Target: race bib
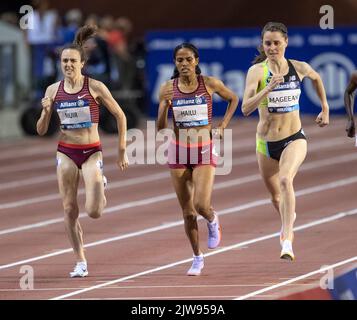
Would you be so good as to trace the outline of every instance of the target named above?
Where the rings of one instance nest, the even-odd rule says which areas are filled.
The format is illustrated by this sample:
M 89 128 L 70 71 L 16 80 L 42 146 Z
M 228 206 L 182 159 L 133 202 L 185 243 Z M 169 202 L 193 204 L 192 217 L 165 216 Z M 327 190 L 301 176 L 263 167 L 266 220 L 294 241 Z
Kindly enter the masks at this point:
M 299 99 L 301 92 L 300 87 L 300 83 L 296 81 L 289 82 L 283 83 L 276 87 L 273 91 L 269 93 L 267 98 L 268 104 L 267 106 L 270 113 L 284 113 L 293 111 L 299 109 Z
M 188 127 L 203 126 L 208 124 L 208 107 L 206 99 L 203 95 L 199 97 L 188 98 L 182 99 L 177 99 L 173 100 L 173 110 L 175 122 L 177 126 L 184 127 Z
M 88 128 L 92 126 L 91 115 L 90 113 L 89 100 L 80 100 L 56 102 L 56 107 L 60 120 L 62 129 L 69 129 L 69 130 L 73 129 Z

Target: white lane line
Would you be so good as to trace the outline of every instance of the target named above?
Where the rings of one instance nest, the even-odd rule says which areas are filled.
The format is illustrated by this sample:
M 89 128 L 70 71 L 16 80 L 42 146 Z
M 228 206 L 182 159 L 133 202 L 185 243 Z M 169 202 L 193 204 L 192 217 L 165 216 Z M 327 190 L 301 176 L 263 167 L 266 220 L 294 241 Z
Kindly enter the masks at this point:
M 41 202 L 51 201 L 56 199 L 60 199 L 60 195 L 57 193 L 53 193 L 44 196 L 34 197 L 26 199 L 5 203 L 0 204 L 0 210 L 14 208 Z M 122 181 L 118 181 L 114 183 L 110 183 L 108 186 L 108 189 L 120 188 L 123 186 L 131 185 L 130 181 L 134 181 L 133 185 L 134 184 L 139 184 L 145 181 L 146 176 L 142 176 L 144 177 L 133 178 Z M 253 155 L 244 156 L 233 160 L 232 166 L 247 164 L 256 161 L 256 157 L 254 153 Z M 339 159 L 342 161 L 346 161 L 353 160 L 357 155 L 352 153 L 342 157 L 328 158 L 332 160 L 331 164 L 338 163 Z M 329 142 L 327 143 L 323 143 L 317 144 L 316 148 L 310 151 L 316 151 L 326 147 L 330 147 L 335 145 Z M 78 189 L 78 194 L 81 195 L 85 194 L 84 188 Z M 112 165 L 112 170 L 117 170 L 116 165 Z M 306 163 L 302 165 L 302 168 L 310 164 Z M 105 172 L 111 171 L 109 169 L 105 169 Z M 3 185 L 4 189 L 6 189 L 6 184 Z M 149 181 L 160 180 L 160 179 L 149 180 Z M 31 184 L 28 179 L 26 183 Z M 20 182 L 13 182 L 16 184 L 20 184 Z M 148 175 L 149 179 L 153 175 Z M 169 177 L 168 173 L 165 178 Z M 324 160 L 327 161 L 328 159 Z
M 42 291 L 57 291 L 70 290 L 74 290 L 79 289 L 74 287 L 75 288 L 37 288 L 31 289 L 31 292 Z M 0 292 L 23 292 L 24 289 L 0 289 Z
M 183 225 L 183 220 L 179 220 L 177 221 L 137 231 L 105 239 L 83 245 L 87 248 L 135 237 L 144 235 L 150 233 L 159 231 Z M 348 179 L 345 179 L 321 185 L 303 189 L 296 192 L 296 197 L 307 195 L 314 193 L 347 185 L 357 182 L 357 177 L 353 177 Z M 72 252 L 72 247 L 47 254 L 26 259 L 3 265 L 0 265 L 0 270 L 9 268 L 52 257 Z M 263 199 L 257 200 L 237 206 L 224 209 L 219 211 L 219 215 L 222 216 L 228 214 L 241 212 L 245 210 L 268 204 L 270 205 L 271 201 L 269 198 Z M 202 219 L 202 216 L 197 219 Z
M 108 213 L 117 212 L 121 210 L 127 209 L 173 199 L 175 198 L 175 193 L 170 193 L 156 197 L 151 197 L 141 200 L 124 203 L 120 205 L 111 207 L 104 209 L 104 213 Z M 348 155 L 314 161 L 303 165 L 300 170 L 301 171 L 309 170 L 338 163 L 339 164 L 357 159 L 357 154 L 353 153 Z M 0 230 L 0 236 L 3 235 L 32 229 L 46 226 L 57 223 L 63 222 L 63 217 L 61 217 L 42 221 L 26 225 Z M 165 177 L 168 177 L 169 173 L 165 172 L 163 173 L 155 174 L 144 177 L 140 180 L 142 178 L 135 178 L 113 183 L 113 187 L 122 187 L 134 184 L 138 181 L 142 181 L 140 183 L 159 180 Z M 260 174 L 252 175 L 215 184 L 214 186 L 214 190 L 218 190 L 226 187 L 235 186 L 259 180 L 260 178 Z M 88 217 L 86 213 L 82 212 L 79 216 L 80 218 L 84 218 Z M 84 193 L 84 189 L 80 189 L 79 194 Z M 12 207 L 9 203 L 7 208 Z M 21 203 L 27 205 L 31 203 Z M 59 194 L 55 194 L 56 198 Z M 5 209 L 0 206 L 0 209 Z
M 106 287 L 115 284 L 122 282 L 126 280 L 137 278 L 146 275 L 154 273 L 174 267 L 192 261 L 192 258 L 189 258 L 165 265 L 151 269 L 138 273 L 106 282 L 104 283 L 78 290 L 70 293 L 55 297 L 49 300 L 59 300 L 64 299 L 87 292 L 100 288 Z M 222 248 L 206 254 L 203 256 L 207 257 L 230 251 L 239 247 L 248 245 L 271 239 L 280 235 L 280 232 L 275 233 L 245 241 L 232 245 Z M 294 231 L 298 231 L 313 227 L 314 226 L 338 220 L 347 216 L 357 214 L 357 208 L 356 208 L 347 212 L 341 212 L 325 218 L 316 220 L 312 222 L 302 225 L 293 229 Z M 357 257 L 354 257 L 355 260 Z
M 41 169 L 43 170 L 45 168 L 54 167 L 56 163 L 55 157 L 55 153 L 54 153 L 51 158 L 50 160 L 45 160 L 33 161 L 30 163 L 23 163 L 19 164 L 19 163 L 3 166 L 0 169 L 0 174 L 5 173 L 11 173 L 28 171 L 32 171 L 35 169 Z
M 140 177 L 131 178 L 124 180 L 114 182 L 110 182 L 107 188 L 108 190 L 113 189 L 120 188 L 143 183 L 155 181 L 167 178 L 169 177 L 169 172 L 165 171 L 159 173 L 151 174 Z M 30 198 L 22 200 L 0 204 L 0 210 L 14 208 L 33 204 L 38 203 L 60 199 L 59 192 L 43 196 Z M 85 195 L 85 189 L 81 187 L 78 191 L 78 195 Z
M 355 261 L 357 261 L 357 256 L 355 256 L 348 259 L 341 261 L 329 266 L 316 270 L 291 279 L 274 285 L 263 289 L 252 292 L 246 295 L 241 296 L 233 300 L 245 300 L 250 298 L 261 294 L 290 284 L 307 278 L 317 274 L 320 274 L 331 269 L 342 266 L 346 264 L 351 263 Z
M 39 175 L 35 177 L 25 179 L 17 180 L 5 181 L 0 184 L 0 190 L 8 190 L 14 188 L 29 186 L 36 184 L 44 183 L 57 180 L 56 174 L 48 174 L 46 175 Z M 315 142 L 308 144 L 309 152 L 312 152 L 326 148 L 331 148 L 334 146 L 343 146 L 344 138 L 338 138 L 330 139 L 326 141 Z M 233 145 L 232 147 L 232 151 L 237 150 L 241 151 L 243 147 L 248 147 L 253 150 L 254 148 L 254 141 L 251 139 L 245 139 L 245 140 Z M 119 170 L 116 164 L 111 164 L 109 165 L 105 165 L 104 168 L 105 172 L 109 172 Z M 55 167 L 55 155 L 52 162 L 52 166 Z M 117 150 L 112 150 L 113 155 L 117 155 Z M 105 156 L 110 156 L 107 152 Z
M 135 286 L 137 285 L 129 286 L 123 286 L 121 285 L 109 287 L 109 288 L 114 289 L 148 289 L 167 288 L 184 288 L 182 289 L 189 288 L 215 288 L 236 287 L 256 287 L 265 286 L 265 284 L 214 284 L 210 284 L 208 285 L 147 285 Z M 78 289 L 76 288 L 68 288 L 68 290 L 74 289 Z M 103 281 L 104 283 L 107 281 Z
M 5 182 L 0 184 L 0 190 L 9 190 L 15 188 L 42 183 L 43 183 L 56 180 L 56 174 L 50 174 L 46 175 L 42 175 L 26 179 L 11 181 L 13 182 Z M 55 167 L 55 163 L 53 160 L 53 167 Z
M 56 148 L 56 142 L 54 142 L 53 145 L 48 145 L 35 147 L 21 148 L 19 149 L 6 152 L 2 152 L 0 155 L 0 160 L 9 160 L 12 158 L 23 158 L 26 156 L 33 156 L 37 154 L 41 154 L 42 155 L 45 153 L 55 152 Z

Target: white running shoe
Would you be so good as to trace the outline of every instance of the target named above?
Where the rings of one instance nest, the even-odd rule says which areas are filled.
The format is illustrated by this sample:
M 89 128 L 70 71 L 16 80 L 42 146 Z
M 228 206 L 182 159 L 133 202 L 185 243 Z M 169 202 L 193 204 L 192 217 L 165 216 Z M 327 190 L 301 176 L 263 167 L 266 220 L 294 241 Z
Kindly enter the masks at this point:
M 295 258 L 292 247 L 292 242 L 289 240 L 284 240 L 282 244 L 282 248 L 280 256 L 281 259 L 285 259 L 288 260 L 293 261 Z
M 104 190 L 107 188 L 108 182 L 107 178 L 103 175 L 103 180 Z
M 222 235 L 221 232 L 221 226 L 220 226 L 217 214 L 215 212 L 214 217 L 215 215 L 213 222 L 207 222 L 208 232 L 208 247 L 209 249 L 213 249 L 217 247 L 219 244 L 221 240 Z
M 193 262 L 191 268 L 187 271 L 187 275 L 190 276 L 199 276 L 201 273 L 202 268 L 203 270 L 204 264 L 204 257 L 202 253 L 201 255 L 197 256 L 194 255 L 193 258 Z
M 282 238 L 283 240 L 283 227 L 282 225 L 280 232 L 280 244 L 282 247 L 283 242 Z M 297 216 L 295 211 L 294 214 L 293 223 L 295 223 L 296 217 Z
M 70 272 L 70 276 L 71 278 L 78 277 L 86 277 L 88 275 L 87 264 L 86 262 L 77 262 L 77 263 L 74 268 L 73 272 Z

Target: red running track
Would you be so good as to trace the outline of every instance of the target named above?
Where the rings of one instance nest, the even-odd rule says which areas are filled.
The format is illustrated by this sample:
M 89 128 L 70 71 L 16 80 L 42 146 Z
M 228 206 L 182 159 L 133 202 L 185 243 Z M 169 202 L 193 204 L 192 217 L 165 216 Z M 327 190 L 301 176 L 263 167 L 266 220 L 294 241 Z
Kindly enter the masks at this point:
M 108 204 L 103 217 L 98 220 L 90 220 L 83 211 L 83 192 L 79 194 L 82 213 L 81 217 L 90 276 L 82 279 L 69 279 L 68 274 L 74 266 L 74 258 L 64 231 L 62 208 L 58 193 L 55 171 L 55 159 L 56 139 L 27 138 L 17 141 L 2 141 L 0 145 L 3 151 L 0 155 L 0 214 L 1 218 L 0 237 L 0 299 L 236 299 L 276 299 L 298 291 L 318 286 L 322 274 L 318 272 L 323 265 L 335 266 L 334 273 L 347 268 L 357 261 L 356 251 L 357 203 L 355 195 L 357 184 L 357 154 L 353 141 L 344 135 L 345 120 L 338 117 L 332 118 L 328 128 L 317 128 L 312 117 L 304 117 L 303 126 L 309 141 L 307 158 L 295 180 L 295 188 L 297 195 L 297 215 L 294 246 L 296 261 L 290 262 L 279 259 L 280 249 L 278 234 L 280 221 L 269 200 L 269 196 L 259 175 L 255 155 L 255 131 L 257 119 L 236 119 L 230 126 L 233 130 L 233 166 L 230 174 L 216 176 L 213 204 L 219 214 L 223 229 L 223 238 L 220 247 L 214 250 L 206 250 L 207 229 L 203 220 L 199 221 L 201 246 L 206 255 L 204 272 L 198 277 L 189 277 L 185 274 L 191 263 L 192 252 L 184 233 L 180 209 L 171 184 L 167 165 L 132 165 L 124 174 L 115 167 L 116 137 L 101 134 L 104 151 L 105 173 L 109 180 L 107 195 Z M 34 274 L 34 290 L 21 290 L 22 266 L 32 266 Z

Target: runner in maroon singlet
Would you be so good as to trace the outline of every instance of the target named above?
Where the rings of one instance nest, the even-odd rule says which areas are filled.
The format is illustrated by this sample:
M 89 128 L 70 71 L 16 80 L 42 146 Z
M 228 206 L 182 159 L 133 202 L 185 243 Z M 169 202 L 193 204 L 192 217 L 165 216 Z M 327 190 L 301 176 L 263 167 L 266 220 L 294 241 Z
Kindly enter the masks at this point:
M 83 26 L 77 33 L 73 44 L 66 46 L 61 53 L 61 68 L 65 79 L 51 85 L 46 89 L 45 96 L 42 100 L 43 109 L 40 118 L 37 123 L 37 131 L 39 135 L 44 135 L 47 131 L 52 112 L 55 110 L 59 116 L 61 129 L 57 151 L 57 174 L 59 189 L 63 202 L 65 227 L 77 260 L 74 270 L 70 273 L 70 277 L 83 277 L 88 275 L 87 265 L 83 247 L 83 233 L 78 219 L 79 213 L 77 198 L 78 185 L 81 170 L 84 179 L 86 200 L 85 207 L 86 211 L 90 217 L 96 219 L 100 217 L 106 204 L 104 190 L 105 178 L 103 174 L 103 160 L 98 130 L 99 114 L 99 105 L 105 105 L 116 119 L 119 132 L 118 151 L 118 167 L 123 171 L 128 165 L 128 159 L 126 153 L 126 118 L 122 110 L 105 85 L 101 82 L 82 75 L 81 71 L 86 60 L 85 53 L 83 49 L 86 40 L 93 36 L 95 32 L 95 28 L 88 26 Z
M 183 213 L 185 229 L 193 250 L 193 264 L 186 274 L 191 275 L 199 275 L 204 265 L 203 254 L 199 247 L 197 215 L 203 216 L 207 221 L 209 234 L 208 239 L 208 247 L 212 249 L 218 247 L 221 237 L 221 232 L 218 218 L 211 205 L 211 199 L 216 163 L 216 156 L 212 140 L 212 94 L 216 93 L 228 102 L 226 114 L 216 130 L 221 137 L 236 109 L 238 102 L 238 97 L 219 80 L 213 77 L 202 76 L 198 65 L 199 57 L 197 48 L 189 43 L 183 43 L 174 49 L 174 62 L 176 67 L 172 79 L 164 83 L 160 89 L 158 120 L 158 130 L 166 128 L 169 108 L 173 111 L 174 130 L 175 134 L 168 151 L 169 165 L 173 184 Z

